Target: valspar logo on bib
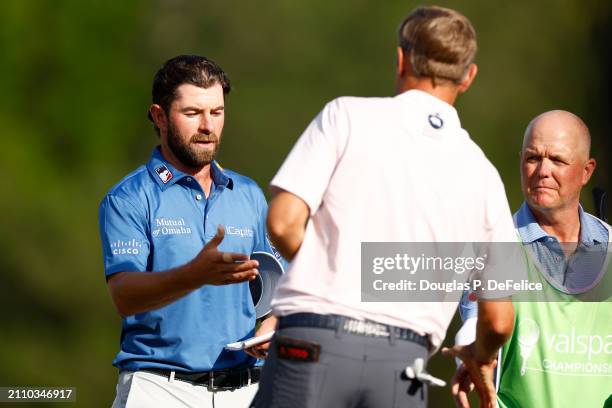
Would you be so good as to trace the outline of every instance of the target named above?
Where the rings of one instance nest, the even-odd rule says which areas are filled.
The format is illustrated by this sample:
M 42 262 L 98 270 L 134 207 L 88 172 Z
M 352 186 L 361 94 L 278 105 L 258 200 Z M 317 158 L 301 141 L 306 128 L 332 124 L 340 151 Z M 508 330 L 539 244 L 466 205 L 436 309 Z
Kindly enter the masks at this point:
M 111 243 L 110 244 L 111 251 L 113 255 L 138 255 L 142 246 L 141 242 L 134 239 L 130 240 L 117 240 Z
M 163 218 L 156 218 L 154 226 L 152 230 L 152 236 L 155 237 L 169 235 L 179 235 L 192 234 L 192 228 L 186 225 L 184 218 L 173 219 L 173 218 Z
M 226 233 L 229 235 L 234 235 L 239 236 L 245 238 L 250 238 L 254 236 L 254 233 L 252 229 L 244 227 L 227 226 L 226 229 Z
M 566 375 L 597 376 L 612 376 L 612 334 L 587 334 L 578 332 L 575 327 L 570 327 L 568 332 L 550 332 L 543 330 L 533 319 L 523 319 L 518 326 L 519 333 L 518 340 L 521 359 L 521 376 L 525 375 L 527 370 L 541 371 Z M 538 341 L 541 346 L 542 357 L 539 368 L 528 362 Z

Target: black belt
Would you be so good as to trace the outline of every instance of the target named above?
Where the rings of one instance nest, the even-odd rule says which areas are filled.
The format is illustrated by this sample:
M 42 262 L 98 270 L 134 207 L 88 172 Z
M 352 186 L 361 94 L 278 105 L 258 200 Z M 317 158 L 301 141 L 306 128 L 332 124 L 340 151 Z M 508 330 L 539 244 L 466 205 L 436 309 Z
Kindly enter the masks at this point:
M 333 330 L 340 330 L 346 333 L 371 337 L 383 337 L 390 338 L 392 335 L 395 339 L 413 342 L 430 349 L 430 344 L 427 337 L 419 334 L 410 329 L 391 326 L 371 321 L 365 321 L 353 319 L 337 315 L 322 315 L 311 313 L 297 313 L 286 316 L 280 317 L 278 324 L 279 329 L 293 327 L 312 327 Z
M 188 372 L 174 371 L 174 379 L 187 382 L 192 384 L 205 386 L 211 391 L 232 390 L 256 383 L 259 381 L 261 373 L 261 367 L 245 367 L 241 368 L 202 372 Z M 141 370 L 142 371 L 160 375 L 170 379 L 172 378 L 172 370 L 156 368 L 146 368 Z

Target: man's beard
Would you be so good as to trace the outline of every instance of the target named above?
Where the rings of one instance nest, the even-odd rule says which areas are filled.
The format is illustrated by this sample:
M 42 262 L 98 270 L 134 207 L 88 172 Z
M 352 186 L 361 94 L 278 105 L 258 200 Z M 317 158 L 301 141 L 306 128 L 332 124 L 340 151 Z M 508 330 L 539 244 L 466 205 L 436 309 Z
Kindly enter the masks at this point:
M 173 123 L 169 121 L 167 139 L 169 148 L 178 160 L 184 165 L 191 168 L 200 168 L 207 165 L 213 161 L 217 154 L 219 146 L 219 138 L 215 133 L 205 134 L 199 133 L 192 135 L 190 139 L 186 142 L 181 139 Z M 206 150 L 196 149 L 193 143 L 204 141 L 214 142 L 214 150 Z

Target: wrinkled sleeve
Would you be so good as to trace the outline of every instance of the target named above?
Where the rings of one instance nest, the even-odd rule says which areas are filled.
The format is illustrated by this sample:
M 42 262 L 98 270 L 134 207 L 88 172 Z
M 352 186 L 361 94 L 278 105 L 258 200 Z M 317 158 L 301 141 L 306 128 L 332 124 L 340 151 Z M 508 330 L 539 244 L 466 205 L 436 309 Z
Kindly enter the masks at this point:
M 148 237 L 147 220 L 143 210 L 138 208 L 130 200 L 113 195 L 109 195 L 101 202 L 99 210 L 99 224 L 104 264 L 105 275 L 107 279 L 115 273 L 127 271 L 147 271 L 148 261 L 150 250 L 150 243 Z
M 271 183 L 271 187 L 287 191 L 301 198 L 308 205 L 311 215 L 315 214 L 322 202 L 324 195 L 337 164 L 344 151 L 349 133 L 347 114 L 342 104 L 342 97 L 327 104 L 324 108 L 308 126 L 296 143 Z
M 460 316 L 463 322 L 471 318 L 477 317 L 478 310 L 477 306 L 477 302 L 473 301 L 469 299 L 470 291 L 464 291 L 461 299 L 459 304 L 459 308 Z

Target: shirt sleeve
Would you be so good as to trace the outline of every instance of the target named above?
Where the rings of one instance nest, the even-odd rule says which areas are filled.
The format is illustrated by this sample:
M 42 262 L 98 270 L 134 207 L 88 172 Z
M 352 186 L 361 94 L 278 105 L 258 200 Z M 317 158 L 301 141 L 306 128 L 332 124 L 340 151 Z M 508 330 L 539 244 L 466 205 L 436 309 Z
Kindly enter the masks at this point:
M 459 304 L 459 309 L 461 320 L 464 322 L 471 318 L 477 317 L 478 310 L 477 306 L 477 302 L 470 299 L 470 291 L 464 291 Z
M 108 195 L 101 203 L 99 211 L 99 223 L 104 263 L 105 274 L 107 278 L 116 273 L 127 271 L 147 271 L 150 244 L 147 233 L 148 229 L 146 216 L 142 209 L 137 208 L 133 203 L 126 199 L 113 195 Z
M 348 124 L 347 113 L 342 104 L 342 97 L 327 104 L 324 108 L 310 124 L 298 140 L 271 183 L 272 187 L 279 188 L 294 194 L 304 200 L 308 206 L 312 215 L 318 210 L 330 180 L 338 162 L 345 148 L 348 136 Z
M 263 193 L 258 187 L 257 192 L 258 215 L 259 217 L 257 225 L 257 230 L 255 236 L 255 240 L 254 251 L 260 251 L 272 254 L 281 264 L 285 271 L 288 265 L 288 264 L 278 251 L 272 244 L 267 233 L 266 221 L 268 210 L 268 206 Z
M 474 342 L 476 338 L 477 324 L 477 316 L 473 316 L 464 320 L 463 324 L 456 334 L 455 339 L 455 345 L 468 345 Z M 459 366 L 463 363 L 459 358 L 455 358 L 456 365 Z

